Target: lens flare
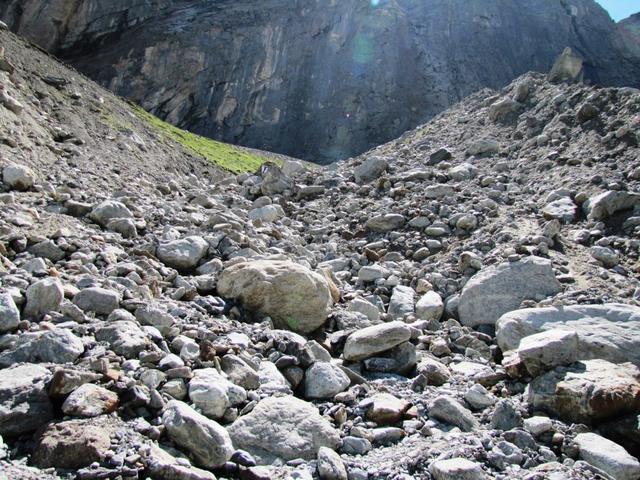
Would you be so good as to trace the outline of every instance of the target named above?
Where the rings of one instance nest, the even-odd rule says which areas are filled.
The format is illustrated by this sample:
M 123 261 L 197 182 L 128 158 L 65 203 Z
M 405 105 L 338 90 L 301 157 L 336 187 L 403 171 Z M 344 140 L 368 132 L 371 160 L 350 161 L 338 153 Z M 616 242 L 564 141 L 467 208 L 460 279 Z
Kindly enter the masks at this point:
M 377 7 L 379 5 L 380 1 L 381 0 L 371 0 L 371 6 L 373 7 Z

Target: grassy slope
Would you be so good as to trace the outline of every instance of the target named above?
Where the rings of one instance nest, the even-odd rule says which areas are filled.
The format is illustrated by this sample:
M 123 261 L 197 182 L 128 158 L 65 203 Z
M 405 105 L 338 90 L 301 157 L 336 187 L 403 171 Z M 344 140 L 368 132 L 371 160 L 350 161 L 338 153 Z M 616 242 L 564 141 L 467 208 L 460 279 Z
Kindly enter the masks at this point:
M 270 161 L 281 165 L 282 161 L 274 156 L 264 155 L 252 150 L 233 146 L 191 133 L 174 126 L 154 116 L 138 106 L 131 104 L 138 116 L 156 129 L 160 135 L 177 142 L 194 154 L 201 156 L 210 162 L 232 173 L 255 172 L 263 163 Z

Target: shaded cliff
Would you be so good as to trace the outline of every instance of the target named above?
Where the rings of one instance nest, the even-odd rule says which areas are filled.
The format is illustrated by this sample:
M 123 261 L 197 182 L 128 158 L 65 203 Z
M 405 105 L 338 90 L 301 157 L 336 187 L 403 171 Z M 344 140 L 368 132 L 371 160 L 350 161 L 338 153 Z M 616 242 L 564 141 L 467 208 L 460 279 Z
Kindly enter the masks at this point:
M 640 56 L 640 13 L 632 15 L 626 19 L 622 20 L 618 25 L 622 36 L 626 44 L 636 55 Z
M 470 93 L 482 87 L 500 87 L 528 70 L 546 71 L 564 47 L 570 46 L 587 60 L 587 77 L 596 84 L 640 86 L 640 58 L 625 43 L 613 20 L 592 0 L 333 0 L 211 0 L 205 1 L 163 0 L 0 0 L 0 16 L 14 29 L 70 63 L 108 88 L 137 102 L 151 112 L 183 128 L 218 139 L 321 162 L 354 155 L 390 139 L 423 122 Z

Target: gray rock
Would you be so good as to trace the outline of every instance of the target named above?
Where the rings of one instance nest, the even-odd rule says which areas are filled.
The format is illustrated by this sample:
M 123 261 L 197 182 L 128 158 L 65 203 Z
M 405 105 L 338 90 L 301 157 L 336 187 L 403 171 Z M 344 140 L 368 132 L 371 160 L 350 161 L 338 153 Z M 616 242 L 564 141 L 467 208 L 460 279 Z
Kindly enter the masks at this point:
M 274 261 L 261 260 L 238 263 L 224 270 L 220 276 L 217 287 L 219 294 L 224 297 L 240 300 L 247 311 L 256 316 L 270 316 L 277 328 L 287 329 L 300 333 L 310 333 L 323 325 L 327 317 L 333 301 L 329 283 L 325 277 L 301 265 L 287 261 Z
M 57 262 L 65 257 L 65 252 L 52 241 L 50 240 L 45 240 L 38 243 L 29 248 L 29 252 L 36 257 L 40 257 L 48 259 L 53 262 Z
M 521 110 L 523 109 L 523 105 L 509 98 L 504 98 L 490 105 L 488 114 L 489 118 L 492 122 L 502 122 L 506 123 L 517 119 Z
M 259 168 L 259 173 L 262 178 L 262 182 L 260 186 L 262 194 L 267 196 L 282 193 L 286 190 L 290 190 L 293 186 L 293 182 L 290 177 L 285 174 L 275 163 L 270 162 L 266 162 Z
M 347 339 L 345 344 L 343 353 L 345 360 L 352 361 L 359 361 L 388 350 L 404 342 L 408 341 L 411 337 L 411 329 L 403 322 L 396 321 L 368 327 L 351 334 Z
M 235 384 L 249 390 L 253 390 L 259 388 L 260 384 L 259 374 L 246 362 L 241 358 L 232 354 L 228 354 L 221 358 L 221 367 L 231 381 Z
M 3 181 L 6 186 L 13 190 L 18 190 L 22 191 L 30 189 L 34 184 L 36 177 L 34 172 L 28 167 L 16 164 L 9 164 L 4 167 L 2 172 L 3 176 Z
M 143 450 L 140 452 L 144 454 L 143 461 L 151 478 L 159 480 L 216 480 L 217 478 L 213 473 L 189 465 L 185 465 L 183 460 L 179 460 L 160 447 L 151 444 L 148 451 Z
M 194 269 L 198 264 L 206 255 L 210 246 L 202 237 L 196 236 L 191 236 L 182 239 L 164 243 L 158 246 L 156 253 L 158 259 L 168 266 L 178 270 L 185 271 Z
M 640 476 L 640 462 L 619 445 L 594 433 L 581 433 L 575 437 L 574 442 L 579 449 L 579 454 L 580 458 L 610 475 L 616 480 L 637 480 Z
M 391 394 L 387 393 L 379 393 L 371 397 L 366 413 L 367 419 L 377 423 L 379 425 L 393 425 L 398 423 L 403 419 L 404 415 L 411 406 L 410 403 Z
M 497 140 L 493 138 L 483 138 L 473 141 L 468 147 L 466 151 L 467 154 L 477 156 L 486 156 L 496 154 L 499 152 L 499 144 Z
M 429 291 L 420 298 L 416 304 L 415 308 L 416 318 L 428 321 L 435 320 L 440 320 L 441 317 L 444 311 L 444 303 L 441 296 L 437 292 Z
M 372 448 L 372 444 L 368 439 L 359 437 L 351 436 L 347 436 L 342 439 L 342 451 L 349 455 L 366 455 Z
M 600 246 L 593 246 L 590 251 L 592 257 L 599 261 L 603 266 L 607 268 L 611 268 L 619 264 L 620 258 L 618 254 L 612 248 Z
M 309 399 L 329 399 L 348 388 L 351 382 L 345 373 L 336 365 L 326 362 L 317 362 L 308 368 L 305 374 L 305 397 Z
M 228 433 L 222 426 L 198 413 L 186 404 L 176 400 L 172 400 L 167 405 L 162 417 L 163 423 L 170 438 L 182 448 L 189 452 L 197 464 L 206 468 L 218 468 L 231 458 L 234 448 Z
M 416 368 L 418 375 L 422 377 L 422 381 L 427 385 L 441 386 L 451 379 L 451 373 L 446 365 L 434 359 L 426 357 L 421 359 Z
M 635 193 L 623 191 L 606 191 L 594 197 L 589 198 L 583 205 L 583 210 L 590 220 L 602 220 L 611 216 L 620 211 L 631 209 L 640 204 L 640 193 Z
M 318 469 L 318 473 L 321 480 L 347 480 L 348 478 L 347 472 L 344 463 L 338 454 L 334 451 L 325 447 L 320 447 L 317 457 Z
M 296 160 L 285 160 L 281 168 L 282 172 L 286 175 L 290 177 L 306 172 L 308 170 L 306 166 L 301 162 Z
M 568 224 L 571 223 L 575 220 L 577 213 L 577 207 L 570 197 L 563 197 L 547 204 L 542 210 L 544 217 L 548 220 L 556 219 Z
M 534 436 L 538 436 L 542 434 L 553 430 L 553 424 L 550 418 L 542 416 L 534 416 L 524 420 L 523 424 L 525 429 L 529 433 Z
M 590 423 L 628 414 L 640 414 L 640 368 L 630 363 L 616 365 L 603 360 L 588 360 L 565 367 L 559 367 L 535 379 L 529 384 L 528 401 L 534 410 L 543 411 L 559 417 L 564 420 L 579 423 Z
M 333 428 L 327 420 L 320 416 L 317 409 L 311 404 L 291 396 L 272 397 L 261 400 L 249 414 L 242 416 L 229 426 L 228 430 L 235 447 L 248 451 L 260 462 L 272 463 L 277 457 L 283 460 L 290 460 L 296 458 L 315 459 L 321 446 L 335 450 L 339 443 L 340 437 L 338 431 Z
M 404 216 L 397 214 L 384 214 L 382 215 L 375 216 L 366 221 L 365 227 L 375 232 L 383 233 L 398 229 L 402 227 L 405 224 L 406 220 Z
M 251 220 L 260 220 L 264 222 L 274 222 L 281 218 L 285 216 L 285 214 L 281 206 L 277 205 L 267 205 L 262 207 L 254 209 L 248 212 L 248 218 Z
M 91 287 L 79 291 L 73 299 L 73 303 L 85 312 L 93 312 L 99 315 L 108 315 L 119 307 L 120 298 L 119 293 L 115 291 L 97 287 Z
M 429 158 L 428 165 L 436 165 L 446 160 L 449 160 L 452 156 L 451 152 L 446 148 L 442 147 L 430 153 Z
M 552 83 L 559 83 L 563 82 L 574 83 L 581 83 L 584 77 L 583 60 L 580 56 L 574 54 L 571 48 L 567 47 L 555 62 L 547 77 L 548 81 Z
M 454 187 L 450 185 L 439 184 L 437 185 L 430 185 L 423 189 L 423 196 L 428 199 L 436 199 L 453 196 L 455 193 Z
M 3 333 L 11 331 L 17 328 L 20 321 L 20 312 L 15 303 L 12 296 L 9 294 L 4 292 L 0 292 L 0 333 Z
M 483 385 L 475 383 L 465 394 L 464 399 L 466 403 L 470 405 L 473 410 L 482 410 L 493 405 L 497 402 L 497 398 L 487 390 Z
M 388 170 L 389 165 L 387 161 L 380 157 L 371 157 L 367 159 L 360 165 L 354 169 L 354 172 L 356 183 L 363 184 L 370 182 L 381 176 L 384 172 Z
M 500 441 L 494 446 L 488 454 L 487 457 L 489 464 L 498 469 L 499 470 L 506 470 L 511 465 L 521 465 L 523 462 L 525 457 L 521 449 L 514 444 L 506 441 Z
M 429 465 L 429 471 L 435 480 L 484 480 L 487 478 L 483 472 L 480 464 L 468 460 L 463 458 L 451 458 L 453 459 L 439 460 L 435 461 Z
M 442 395 L 432 401 L 429 407 L 428 413 L 430 417 L 457 426 L 463 431 L 468 432 L 476 430 L 480 428 L 480 424 L 470 411 L 459 403 L 457 400 L 450 396 Z
M 56 363 L 61 364 L 75 361 L 84 351 L 84 346 L 81 340 L 70 331 L 66 329 L 53 329 L 53 330 L 23 333 L 18 337 L 15 343 L 10 350 L 3 351 L 0 355 L 0 365 L 6 367 L 19 362 L 42 363 Z
M 498 401 L 491 419 L 491 428 L 498 430 L 506 431 L 523 426 L 523 420 L 521 415 L 511 401 L 504 399 Z
M 458 308 L 458 312 L 461 323 L 471 327 L 486 324 L 494 324 L 504 314 L 518 308 L 523 300 L 527 299 L 542 298 L 559 293 L 560 285 L 553 272 L 550 261 L 537 257 L 528 257 L 516 262 L 508 262 L 485 268 L 472 277 L 466 284 L 462 291 Z
M 137 235 L 137 228 L 135 222 L 130 218 L 114 218 L 110 219 L 106 225 L 107 230 L 115 232 L 121 234 L 125 238 L 135 238 Z
M 110 220 L 121 218 L 132 218 L 133 216 L 132 212 L 122 203 L 114 200 L 106 200 L 97 205 L 89 214 L 89 218 L 100 225 L 106 227 Z
M 26 292 L 26 304 L 24 312 L 25 317 L 30 318 L 39 319 L 46 314 L 52 311 L 56 311 L 59 307 L 64 297 L 64 293 L 62 285 L 57 278 L 50 277 L 39 281 L 31 285 Z
M 391 272 L 387 269 L 379 265 L 368 265 L 360 268 L 358 272 L 358 277 L 361 281 L 366 282 L 372 282 L 377 280 L 381 278 L 386 278 L 390 276 Z
M 46 384 L 51 377 L 51 373 L 46 368 L 36 365 L 25 364 L 14 366 L 0 370 L 0 436 L 11 437 L 30 432 L 35 430 L 53 418 L 53 408 L 46 391 Z
M 517 353 L 527 369 L 532 376 L 537 376 L 557 366 L 568 365 L 576 362 L 579 358 L 578 350 L 579 346 L 578 334 L 574 331 L 566 330 L 548 330 L 523 338 L 520 342 Z
M 83 417 L 95 417 L 107 413 L 113 412 L 118 407 L 118 395 L 100 386 L 91 383 L 87 383 L 82 385 L 71 393 L 64 402 L 62 406 L 62 411 L 67 415 Z
M 389 304 L 388 313 L 392 319 L 402 319 L 407 315 L 414 313 L 415 295 L 413 288 L 399 285 L 399 286 L 394 287 L 392 295 Z
M 189 397 L 196 408 L 209 418 L 218 419 L 223 417 L 227 408 L 233 405 L 236 405 L 246 400 L 246 392 L 243 388 L 233 384 L 222 375 L 214 368 L 197 369 L 194 373 L 194 376 L 189 383 Z
M 540 332 L 559 329 L 567 331 L 575 331 L 578 335 L 578 360 L 604 359 L 614 363 L 629 361 L 640 364 L 640 308 L 632 305 L 616 304 L 605 304 L 603 305 L 583 305 L 559 307 L 551 307 L 517 310 L 503 315 L 496 324 L 497 343 L 504 352 L 516 349 L 523 338 Z
M 370 321 L 376 322 L 380 320 L 380 309 L 375 305 L 367 300 L 362 298 L 356 297 L 349 303 L 348 310 L 352 312 L 357 312 L 361 313 L 367 317 Z
M 108 343 L 110 347 L 117 355 L 121 355 L 127 358 L 137 358 L 139 353 L 146 349 L 150 342 L 146 334 L 135 323 L 127 321 L 115 321 L 99 328 L 96 332 L 95 337 L 97 341 Z

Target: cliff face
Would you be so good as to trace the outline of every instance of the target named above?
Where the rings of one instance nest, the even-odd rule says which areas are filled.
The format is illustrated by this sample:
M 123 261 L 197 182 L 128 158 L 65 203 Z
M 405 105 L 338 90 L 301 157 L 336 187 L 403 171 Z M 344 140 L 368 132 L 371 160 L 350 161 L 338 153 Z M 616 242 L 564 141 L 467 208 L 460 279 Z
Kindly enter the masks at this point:
M 625 43 L 636 55 L 640 56 L 640 13 L 637 13 L 619 22 L 618 26 Z
M 547 71 L 564 47 L 569 46 L 587 60 L 587 78 L 600 84 L 640 86 L 640 56 L 626 45 L 615 24 L 594 0 L 260 0 L 12 0 L 0 0 L 0 17 L 16 31 L 56 54 L 108 88 L 137 102 L 156 115 L 189 130 L 229 142 L 265 149 L 320 162 L 351 156 L 386 141 L 423 122 L 470 93 L 482 87 L 500 87 L 528 70 Z

